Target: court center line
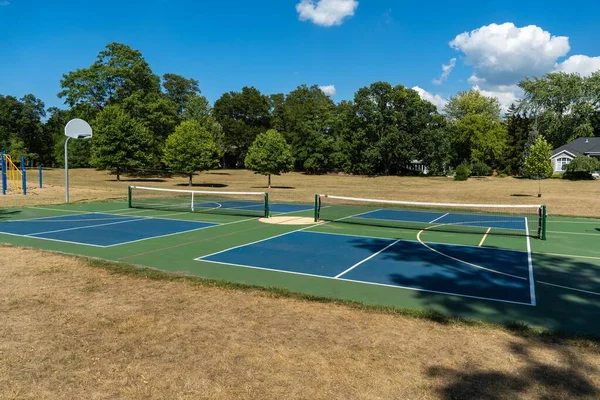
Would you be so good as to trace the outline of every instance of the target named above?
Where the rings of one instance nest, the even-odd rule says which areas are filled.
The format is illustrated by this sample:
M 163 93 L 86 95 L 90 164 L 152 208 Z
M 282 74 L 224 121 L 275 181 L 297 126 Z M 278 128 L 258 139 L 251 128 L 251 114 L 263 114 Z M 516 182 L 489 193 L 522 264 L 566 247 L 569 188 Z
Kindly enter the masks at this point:
M 430 224 L 435 222 L 449 215 L 451 213 L 447 213 L 429 222 Z
M 569 290 L 574 291 L 600 296 L 600 293 L 590 291 L 579 289 L 574 288 L 560 285 L 550 283 L 542 281 L 537 281 L 538 283 L 550 286 L 561 288 Z
M 482 247 L 482 246 L 484 243 L 492 228 L 490 227 L 489 227 L 483 237 L 478 246 L 478 247 Z
M 528 220 L 526 216 L 525 218 L 526 240 L 527 247 L 528 265 L 530 285 L 530 298 L 532 306 L 536 306 L 537 303 L 535 291 L 535 284 L 533 266 L 533 262 L 531 248 L 531 242 L 529 232 Z
M 337 279 L 364 263 L 377 256 L 389 248 L 401 241 L 397 240 L 395 241 L 384 248 L 375 253 L 352 266 L 334 277 L 334 279 Z

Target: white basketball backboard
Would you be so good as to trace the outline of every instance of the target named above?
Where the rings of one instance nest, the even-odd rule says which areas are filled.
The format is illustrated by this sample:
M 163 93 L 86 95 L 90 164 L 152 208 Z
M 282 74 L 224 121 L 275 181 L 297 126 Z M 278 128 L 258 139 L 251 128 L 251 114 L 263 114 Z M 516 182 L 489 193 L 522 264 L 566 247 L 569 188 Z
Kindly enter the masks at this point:
M 92 137 L 92 129 L 89 124 L 85 121 L 81 119 L 72 119 L 66 124 L 65 129 L 65 136 L 70 137 L 76 139 L 88 139 Z

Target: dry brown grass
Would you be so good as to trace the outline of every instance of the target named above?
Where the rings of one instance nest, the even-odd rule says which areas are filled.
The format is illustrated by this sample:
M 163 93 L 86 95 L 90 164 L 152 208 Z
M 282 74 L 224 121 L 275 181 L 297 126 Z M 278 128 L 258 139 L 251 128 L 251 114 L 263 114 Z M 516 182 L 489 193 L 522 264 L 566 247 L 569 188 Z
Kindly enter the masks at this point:
M 538 182 L 532 180 L 509 178 L 494 178 L 470 179 L 465 182 L 457 182 L 445 177 L 428 178 L 410 177 L 371 177 L 336 175 L 314 176 L 295 173 L 273 178 L 274 187 L 270 190 L 273 200 L 311 202 L 315 193 L 323 193 L 352 196 L 363 196 L 374 198 L 426 201 L 462 202 L 469 203 L 536 204 L 542 202 L 548 205 L 551 215 L 564 215 L 600 217 L 598 202 L 600 195 L 600 181 L 571 181 L 550 179 L 542 182 L 543 198 L 537 199 Z M 187 189 L 187 178 L 183 177 L 146 181 L 128 177 L 122 182 L 115 181 L 115 176 L 105 171 L 97 171 L 90 169 L 74 169 L 70 175 L 70 196 L 72 201 L 93 201 L 111 199 L 126 199 L 126 185 L 135 185 Z M 195 177 L 197 190 L 265 190 L 266 178 L 244 170 L 222 170 L 211 173 L 202 173 Z M 1 199 L 6 206 L 35 205 L 64 202 L 64 170 L 46 170 L 44 176 L 46 187 L 41 190 L 31 187 L 27 198 L 14 194 Z M 37 182 L 32 176 L 31 183 Z
M 91 268 L 85 260 L 28 249 L 1 247 L 0 256 L 0 398 L 46 399 L 105 398 L 144 399 L 471 399 L 591 399 L 600 397 L 600 354 L 596 347 L 546 343 L 491 328 L 443 324 L 417 319 L 289 298 L 274 298 L 265 292 L 236 290 L 189 284 L 181 281 L 152 280 Z

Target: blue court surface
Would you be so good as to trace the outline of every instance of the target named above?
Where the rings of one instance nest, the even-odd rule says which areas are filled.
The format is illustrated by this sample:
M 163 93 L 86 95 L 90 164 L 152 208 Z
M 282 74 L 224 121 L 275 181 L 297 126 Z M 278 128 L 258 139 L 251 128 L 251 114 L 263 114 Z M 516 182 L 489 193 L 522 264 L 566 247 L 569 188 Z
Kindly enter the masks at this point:
M 218 225 L 214 223 L 159 218 L 155 218 L 99 213 L 86 213 L 82 214 L 22 220 L 0 222 L 0 234 L 6 234 L 55 241 L 79 244 L 98 247 L 107 247 L 176 234 L 198 230 Z
M 419 242 L 305 231 L 296 231 L 202 257 L 196 260 L 236 266 L 262 269 L 401 288 L 414 290 L 528 305 L 535 305 L 534 287 L 532 281 L 532 267 L 529 253 L 502 249 Z
M 469 227 L 482 227 L 500 229 L 505 229 L 525 231 L 527 223 L 526 217 L 486 214 L 471 214 L 405 210 L 381 209 L 357 215 L 352 218 L 388 221 L 402 221 L 420 223 L 447 225 L 457 225 Z

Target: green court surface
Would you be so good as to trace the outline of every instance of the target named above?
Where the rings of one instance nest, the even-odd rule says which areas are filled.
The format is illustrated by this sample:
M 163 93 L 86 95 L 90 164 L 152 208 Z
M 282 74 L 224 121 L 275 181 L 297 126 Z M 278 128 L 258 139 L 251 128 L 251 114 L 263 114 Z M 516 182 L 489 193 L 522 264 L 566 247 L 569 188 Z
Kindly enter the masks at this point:
M 519 235 L 494 235 L 494 229 L 484 238 L 481 232 L 454 232 L 450 230 L 421 230 L 405 227 L 337 222 L 298 226 L 263 223 L 257 216 L 128 208 L 124 201 L 0 210 L 0 242 L 151 267 L 166 271 L 262 286 L 284 288 L 295 292 L 407 309 L 428 309 L 446 314 L 497 323 L 523 322 L 535 327 L 600 336 L 600 219 L 548 217 L 547 240 Z M 312 205 L 280 205 L 281 215 L 312 217 Z

